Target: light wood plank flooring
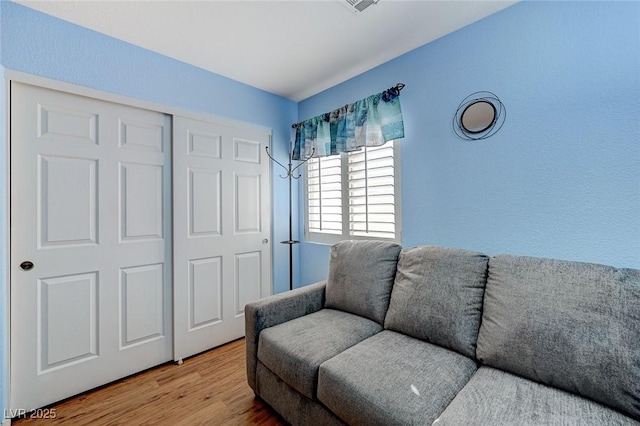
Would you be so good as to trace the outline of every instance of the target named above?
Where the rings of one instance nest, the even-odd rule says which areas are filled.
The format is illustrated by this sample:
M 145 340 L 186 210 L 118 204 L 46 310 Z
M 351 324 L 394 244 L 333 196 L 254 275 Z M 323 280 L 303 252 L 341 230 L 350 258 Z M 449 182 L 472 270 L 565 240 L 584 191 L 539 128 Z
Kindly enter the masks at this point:
M 51 426 L 58 425 L 72 426 L 83 425 L 169 425 L 184 426 L 207 425 L 263 425 L 267 426 L 286 425 L 284 421 L 260 400 L 256 398 L 246 381 L 245 364 L 245 339 L 241 339 L 185 360 L 183 365 L 168 363 L 67 400 L 47 408 L 55 411 L 56 419 L 22 419 L 13 421 L 12 426 L 43 425 Z

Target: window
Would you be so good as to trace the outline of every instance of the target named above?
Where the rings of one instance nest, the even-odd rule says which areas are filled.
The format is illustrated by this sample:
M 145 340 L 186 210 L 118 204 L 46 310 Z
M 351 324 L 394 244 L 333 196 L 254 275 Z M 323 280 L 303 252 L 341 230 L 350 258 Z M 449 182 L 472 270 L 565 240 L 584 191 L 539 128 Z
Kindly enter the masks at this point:
M 311 241 L 331 244 L 343 239 L 374 238 L 401 241 L 399 178 L 399 148 L 392 140 L 379 147 L 366 147 L 359 151 L 312 159 L 307 163 L 306 186 L 306 239 Z

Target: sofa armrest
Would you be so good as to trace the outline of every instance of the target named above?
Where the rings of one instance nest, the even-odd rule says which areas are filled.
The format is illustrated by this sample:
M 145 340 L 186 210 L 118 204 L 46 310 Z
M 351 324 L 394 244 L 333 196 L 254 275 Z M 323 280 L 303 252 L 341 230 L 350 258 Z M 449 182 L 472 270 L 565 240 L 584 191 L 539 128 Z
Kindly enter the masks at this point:
M 326 281 L 322 281 L 281 294 L 270 296 L 248 304 L 245 307 L 246 363 L 248 384 L 256 392 L 256 376 L 258 341 L 260 332 L 265 329 L 320 310 L 324 307 Z

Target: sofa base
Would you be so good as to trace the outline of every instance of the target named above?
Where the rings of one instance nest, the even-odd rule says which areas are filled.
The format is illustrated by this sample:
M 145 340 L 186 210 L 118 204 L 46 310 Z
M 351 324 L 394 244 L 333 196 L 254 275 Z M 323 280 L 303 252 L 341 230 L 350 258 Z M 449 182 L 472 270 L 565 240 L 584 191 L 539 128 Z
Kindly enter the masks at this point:
M 293 389 L 289 386 L 259 361 L 257 363 L 257 390 L 256 395 L 265 401 L 289 423 L 295 425 L 316 425 L 320 426 L 345 425 L 341 420 L 319 403 L 310 399 Z

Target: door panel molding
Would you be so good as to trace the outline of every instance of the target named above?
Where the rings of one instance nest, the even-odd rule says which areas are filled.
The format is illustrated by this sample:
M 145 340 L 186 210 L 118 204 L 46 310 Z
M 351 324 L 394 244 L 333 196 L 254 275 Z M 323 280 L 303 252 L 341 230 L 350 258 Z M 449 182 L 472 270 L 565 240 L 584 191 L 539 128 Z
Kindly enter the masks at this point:
M 38 315 L 38 374 L 42 374 L 99 357 L 98 346 L 98 281 L 98 270 L 94 272 L 38 279 L 37 311 Z M 75 302 L 69 304 L 69 299 Z

